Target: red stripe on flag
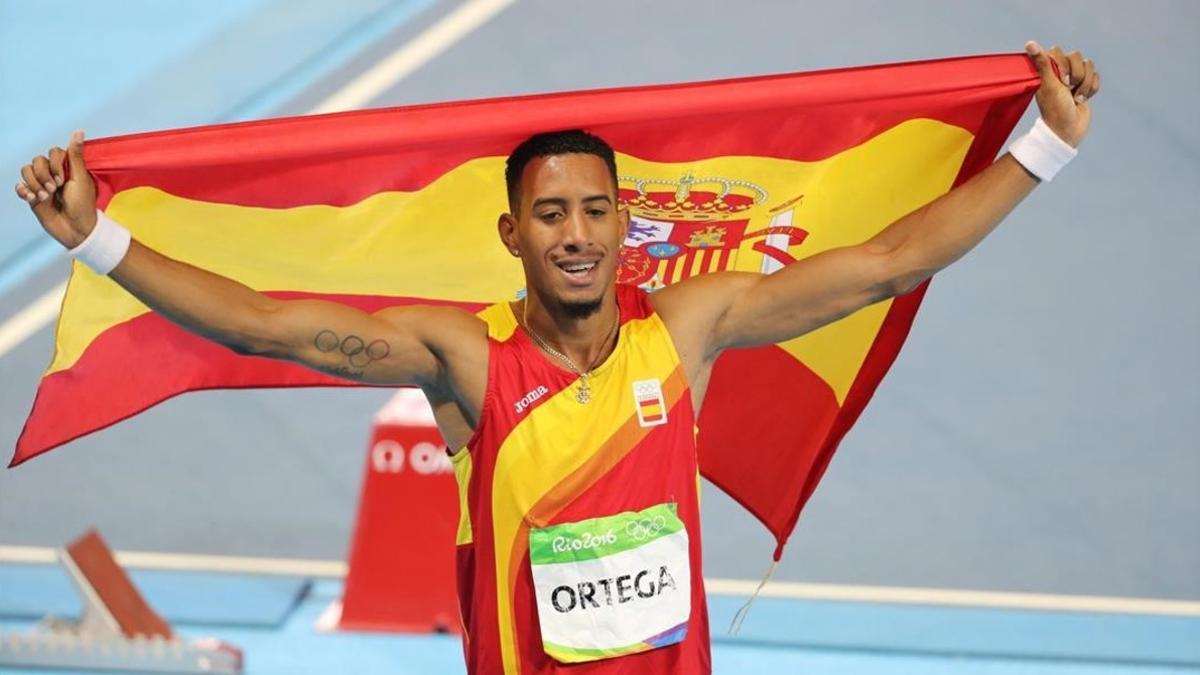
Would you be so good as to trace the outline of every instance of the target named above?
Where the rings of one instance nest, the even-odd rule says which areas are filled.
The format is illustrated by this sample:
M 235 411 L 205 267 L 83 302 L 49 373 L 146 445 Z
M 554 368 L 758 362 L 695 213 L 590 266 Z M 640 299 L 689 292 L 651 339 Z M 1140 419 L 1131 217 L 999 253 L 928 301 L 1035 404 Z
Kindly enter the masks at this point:
M 698 454 L 703 475 L 739 502 L 775 534 L 790 515 L 795 498 L 804 486 L 809 471 L 819 460 L 824 438 L 840 410 L 833 389 L 815 373 L 779 347 L 773 346 L 732 350 L 721 355 L 715 363 L 699 420 Z
M 673 274 L 674 275 L 676 264 L 679 259 L 679 255 L 668 259 L 662 279 L 663 283 L 668 284 L 672 283 L 674 280 Z
M 693 276 L 692 269 L 697 257 L 697 253 L 695 249 L 684 249 L 688 252 L 683 256 L 680 264 L 681 270 L 679 278 L 680 281 L 687 279 Z
M 89 168 L 97 178 L 101 209 L 119 191 L 148 184 L 179 196 L 206 201 L 279 208 L 310 204 L 349 205 L 381 191 L 420 189 L 456 166 L 477 157 L 506 155 L 518 142 L 538 131 L 583 127 L 604 137 L 615 149 L 650 161 L 678 162 L 723 155 L 751 155 L 807 161 L 822 160 L 914 117 L 933 118 L 977 133 L 993 105 L 1024 107 L 1038 83 L 1037 72 L 1023 53 L 970 57 L 683 84 L 610 89 L 369 110 L 162 131 L 89 141 L 84 148 Z M 352 163 L 356 180 L 344 180 L 347 163 Z M 853 121 L 847 121 L 848 106 L 853 106 Z

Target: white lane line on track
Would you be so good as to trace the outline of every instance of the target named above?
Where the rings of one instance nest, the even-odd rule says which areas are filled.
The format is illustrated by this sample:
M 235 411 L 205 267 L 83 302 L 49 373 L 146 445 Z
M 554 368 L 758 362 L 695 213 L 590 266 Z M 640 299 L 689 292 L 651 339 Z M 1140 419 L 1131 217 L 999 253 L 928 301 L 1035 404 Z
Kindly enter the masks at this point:
M 769 581 L 759 594 L 760 597 L 833 601 L 867 602 L 871 603 L 977 607 L 1029 610 L 1041 610 L 1098 613 L 1139 614 L 1200 617 L 1200 602 L 1126 597 L 1048 594 L 910 587 L 868 586 Z M 708 593 L 720 595 L 751 596 L 759 581 L 705 578 Z
M 29 337 L 54 320 L 58 314 L 67 284 L 63 282 L 45 293 L 28 306 L 18 312 L 0 325 L 0 358 L 22 343 Z
M 368 103 L 386 90 L 436 57 L 513 4 L 517 0 L 469 0 L 433 24 L 371 68 L 325 99 L 307 114 L 314 114 L 341 111 L 360 107 Z M 56 318 L 66 283 L 49 291 L 0 325 L 0 358 Z
M 1005 609 L 1200 617 L 1200 602 L 1138 598 L 1044 594 L 928 588 L 848 585 L 771 581 L 759 593 L 760 597 L 804 600 L 975 607 Z M 123 551 L 115 553 L 118 562 L 129 568 L 338 578 L 346 575 L 347 565 L 341 561 L 268 558 Z M 46 564 L 57 562 L 56 551 L 52 547 L 0 546 L 0 563 Z M 707 592 L 717 595 L 750 596 L 758 584 L 756 580 L 705 578 Z
M 515 0 L 470 0 L 432 25 L 411 41 L 363 73 L 317 106 L 312 113 L 328 113 L 357 108 L 376 98 L 397 82 L 442 53 L 515 2 Z
M 113 554 L 123 567 L 164 570 L 322 577 L 343 577 L 347 571 L 347 565 L 341 561 L 226 556 L 220 555 L 185 554 L 132 551 L 118 551 Z M 44 564 L 57 562 L 57 550 L 49 547 L 9 546 L 0 545 L 0 563 Z

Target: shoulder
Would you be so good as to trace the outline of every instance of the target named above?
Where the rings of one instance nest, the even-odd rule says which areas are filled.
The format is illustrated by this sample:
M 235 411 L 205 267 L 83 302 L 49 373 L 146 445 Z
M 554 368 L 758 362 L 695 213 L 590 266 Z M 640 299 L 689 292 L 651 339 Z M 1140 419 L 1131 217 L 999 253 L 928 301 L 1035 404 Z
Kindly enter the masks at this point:
M 499 342 L 507 341 L 516 331 L 519 325 L 510 302 L 499 302 L 486 307 L 474 315 L 486 325 L 488 337 Z

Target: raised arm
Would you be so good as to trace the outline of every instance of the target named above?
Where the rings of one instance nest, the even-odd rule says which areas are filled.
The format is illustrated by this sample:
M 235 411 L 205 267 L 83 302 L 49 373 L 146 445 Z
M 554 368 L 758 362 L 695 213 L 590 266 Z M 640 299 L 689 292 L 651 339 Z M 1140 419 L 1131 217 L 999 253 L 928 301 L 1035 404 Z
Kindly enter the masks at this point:
M 1039 179 L 1007 153 L 973 179 L 888 226 L 876 236 L 858 245 L 830 250 L 792 264 L 769 276 L 746 273 L 715 274 L 698 277 L 660 292 L 657 304 L 677 340 L 698 364 L 710 362 L 724 348 L 769 344 L 796 337 L 879 301 L 908 292 L 978 244 L 1021 201 L 1038 185 Z M 1030 42 L 1026 48 L 1037 68 L 1042 81 L 1036 96 L 1044 124 L 1062 141 L 1076 148 L 1086 133 L 1091 119 L 1088 100 L 1099 91 L 1099 76 L 1092 63 L 1076 51 L 1064 56 L 1057 48 L 1047 51 Z
M 474 316 L 458 309 L 415 306 L 389 309 L 371 314 L 340 304 L 316 300 L 277 301 L 235 281 L 162 255 L 134 240 L 109 276 L 155 311 L 189 331 L 229 347 L 237 352 L 291 360 L 339 377 L 378 384 L 415 385 L 442 391 L 448 388 L 447 358 L 486 354 L 486 327 Z M 66 152 L 56 147 L 23 168 L 16 194 L 27 201 L 45 231 L 69 249 L 84 243 L 98 223 L 94 185 L 83 161 L 82 134 L 76 131 Z M 65 180 L 63 161 L 71 162 L 70 180 Z
M 127 255 L 109 276 L 152 309 L 191 332 L 224 345 L 237 352 L 294 361 L 340 378 L 377 384 L 415 385 L 427 388 L 442 385 L 448 372 L 439 356 L 475 336 L 480 345 L 485 344 L 486 326 L 475 316 L 456 308 L 420 306 L 389 308 L 370 314 L 349 306 L 321 300 L 277 300 L 224 277 L 169 258 L 133 241 Z

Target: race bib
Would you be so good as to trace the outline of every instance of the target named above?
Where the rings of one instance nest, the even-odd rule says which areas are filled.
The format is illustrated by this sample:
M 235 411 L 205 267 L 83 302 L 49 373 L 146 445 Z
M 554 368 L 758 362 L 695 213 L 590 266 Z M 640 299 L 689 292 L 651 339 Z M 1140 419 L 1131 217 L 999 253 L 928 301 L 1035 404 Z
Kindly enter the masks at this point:
M 530 555 L 544 651 L 559 662 L 584 662 L 636 653 L 680 642 L 686 637 L 691 595 L 687 531 L 676 513 L 675 503 L 656 505 L 645 510 L 534 529 L 530 532 Z

